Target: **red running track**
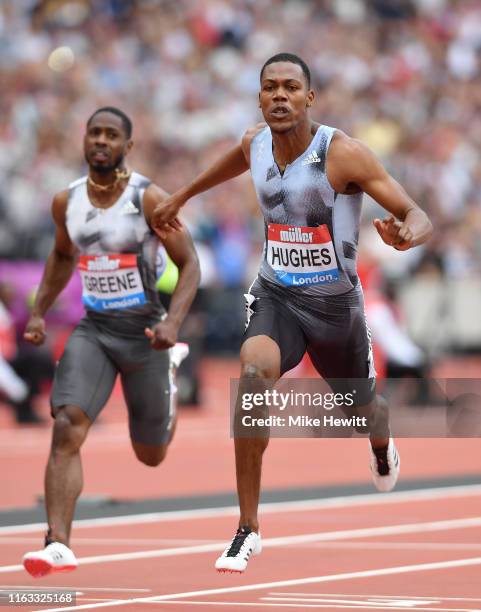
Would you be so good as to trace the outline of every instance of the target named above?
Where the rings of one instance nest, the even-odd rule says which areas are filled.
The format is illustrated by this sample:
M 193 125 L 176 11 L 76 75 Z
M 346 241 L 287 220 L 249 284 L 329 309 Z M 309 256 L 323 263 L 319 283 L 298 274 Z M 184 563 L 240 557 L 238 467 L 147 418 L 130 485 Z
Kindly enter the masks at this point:
M 81 563 L 76 572 L 33 580 L 16 564 L 25 551 L 37 547 L 40 537 L 39 531 L 13 527 L 0 529 L 0 588 L 72 588 L 78 593 L 76 606 L 62 609 L 97 609 L 101 607 L 141 610 L 250 609 L 255 610 L 280 609 L 445 610 L 481 610 L 481 486 L 473 486 L 369 496 L 281 504 L 264 508 L 262 514 L 264 549 L 261 555 L 251 560 L 244 575 L 215 574 L 213 561 L 232 534 L 236 522 L 235 509 L 170 514 L 148 523 L 141 516 L 125 518 L 125 524 L 109 524 L 106 518 L 101 526 L 92 521 L 76 524 L 72 544 Z M 24 606 L 23 610 L 41 609 Z
M 125 406 L 119 393 L 115 394 L 103 412 L 99 423 L 93 427 L 82 451 L 84 474 L 84 496 L 102 495 L 123 500 L 209 494 L 235 490 L 233 443 L 229 436 L 229 380 L 238 375 L 238 361 L 206 359 L 203 365 L 203 403 L 199 409 L 180 409 L 177 431 L 165 462 L 154 470 L 140 464 L 135 458 L 128 437 Z M 365 439 L 339 440 L 326 439 L 273 439 L 265 456 L 263 474 L 263 488 L 279 488 L 338 485 L 370 482 L 368 463 L 367 443 Z M 32 506 L 43 493 L 43 476 L 50 443 L 50 427 L 20 428 L 13 426 L 6 411 L 0 411 L 0 509 Z M 402 456 L 402 478 L 407 479 L 481 474 L 481 456 L 478 439 L 402 439 L 397 443 Z M 474 375 L 474 369 L 465 363 L 463 367 L 467 375 Z M 45 417 L 48 412 L 46 398 L 42 407 Z M 481 372 L 481 365 L 476 361 L 477 372 Z M 454 373 L 454 365 L 449 365 L 449 371 Z
M 151 517 L 90 521 L 75 525 L 72 545 L 82 564 L 76 572 L 33 581 L 18 564 L 24 552 L 40 547 L 41 529 L 25 526 L 0 529 L 0 588 L 34 588 L 73 587 L 78 593 L 77 609 L 118 608 L 129 610 L 157 609 L 162 610 L 246 609 L 401 610 L 481 610 L 481 587 L 478 579 L 481 563 L 481 486 L 302 502 L 263 507 L 262 526 L 265 548 L 260 557 L 252 559 L 245 575 L 216 575 L 212 563 L 233 534 L 237 519 L 237 508 L 173 513 Z M 202 409 L 181 411 L 178 431 L 167 461 L 155 471 L 137 463 L 129 446 L 123 403 L 115 395 L 84 447 L 85 493 L 133 499 L 232 491 L 235 485 L 232 443 L 228 436 L 228 383 L 237 372 L 236 362 L 212 361 L 205 363 L 206 392 Z M 312 486 L 369 482 L 366 440 L 331 440 L 291 439 L 272 441 L 265 460 L 263 488 Z M 0 417 L 0 507 L 30 506 L 42 491 L 42 478 L 50 437 L 49 429 L 12 428 L 4 415 Z M 404 440 L 397 441 L 402 457 L 402 479 L 481 474 L 481 457 L 478 440 Z

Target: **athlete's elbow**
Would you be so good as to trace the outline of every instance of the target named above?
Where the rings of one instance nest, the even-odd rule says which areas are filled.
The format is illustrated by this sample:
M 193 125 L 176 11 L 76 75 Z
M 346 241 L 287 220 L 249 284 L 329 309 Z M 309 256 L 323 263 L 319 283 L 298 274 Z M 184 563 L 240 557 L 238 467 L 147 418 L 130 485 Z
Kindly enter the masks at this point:
M 51 257 L 57 262 L 61 263 L 65 263 L 73 265 L 75 262 L 75 255 L 71 253 L 68 253 L 59 249 L 56 246 L 51 253 Z

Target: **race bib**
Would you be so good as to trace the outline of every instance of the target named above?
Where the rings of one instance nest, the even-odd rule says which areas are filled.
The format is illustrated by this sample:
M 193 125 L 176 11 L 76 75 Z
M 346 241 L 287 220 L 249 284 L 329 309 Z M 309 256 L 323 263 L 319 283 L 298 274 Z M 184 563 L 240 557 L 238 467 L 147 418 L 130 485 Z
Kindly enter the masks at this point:
M 334 249 L 331 237 L 327 225 L 315 227 L 294 226 L 275 224 L 268 224 L 267 261 L 274 271 L 279 281 L 283 284 L 289 286 L 298 286 L 321 285 L 339 280 L 339 273 Z
M 82 279 L 83 295 L 82 299 L 85 307 L 98 311 L 105 312 L 113 310 L 120 310 L 140 306 L 146 303 L 146 298 L 135 254 L 111 254 L 98 256 L 80 256 L 78 268 Z

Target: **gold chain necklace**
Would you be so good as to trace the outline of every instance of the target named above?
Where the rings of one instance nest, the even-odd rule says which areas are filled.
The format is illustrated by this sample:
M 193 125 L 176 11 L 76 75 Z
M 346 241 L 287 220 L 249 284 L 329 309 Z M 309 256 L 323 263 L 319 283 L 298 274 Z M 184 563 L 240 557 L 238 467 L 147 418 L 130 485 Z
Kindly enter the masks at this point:
M 121 170 L 116 167 L 115 172 L 116 177 L 113 182 L 107 185 L 103 185 L 96 183 L 88 174 L 88 184 L 98 191 L 102 192 L 106 192 L 114 189 L 117 185 L 119 181 L 130 178 L 131 173 L 128 169 Z

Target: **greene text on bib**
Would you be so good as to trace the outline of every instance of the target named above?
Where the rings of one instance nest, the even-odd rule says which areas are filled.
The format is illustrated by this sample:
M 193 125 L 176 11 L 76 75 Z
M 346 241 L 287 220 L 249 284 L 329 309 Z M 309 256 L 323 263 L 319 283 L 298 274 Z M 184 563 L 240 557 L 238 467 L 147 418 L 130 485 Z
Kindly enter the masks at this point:
M 289 286 L 304 286 L 321 285 L 339 280 L 339 275 L 333 243 L 327 226 L 310 227 L 268 224 L 267 261 L 274 271 L 279 281 L 283 284 Z
M 108 254 L 110 255 L 92 256 L 81 255 L 79 259 L 79 271 L 82 279 L 83 295 L 83 303 L 87 308 L 102 312 L 132 308 L 146 304 L 146 299 L 144 289 L 137 263 L 137 256 L 133 254 Z

